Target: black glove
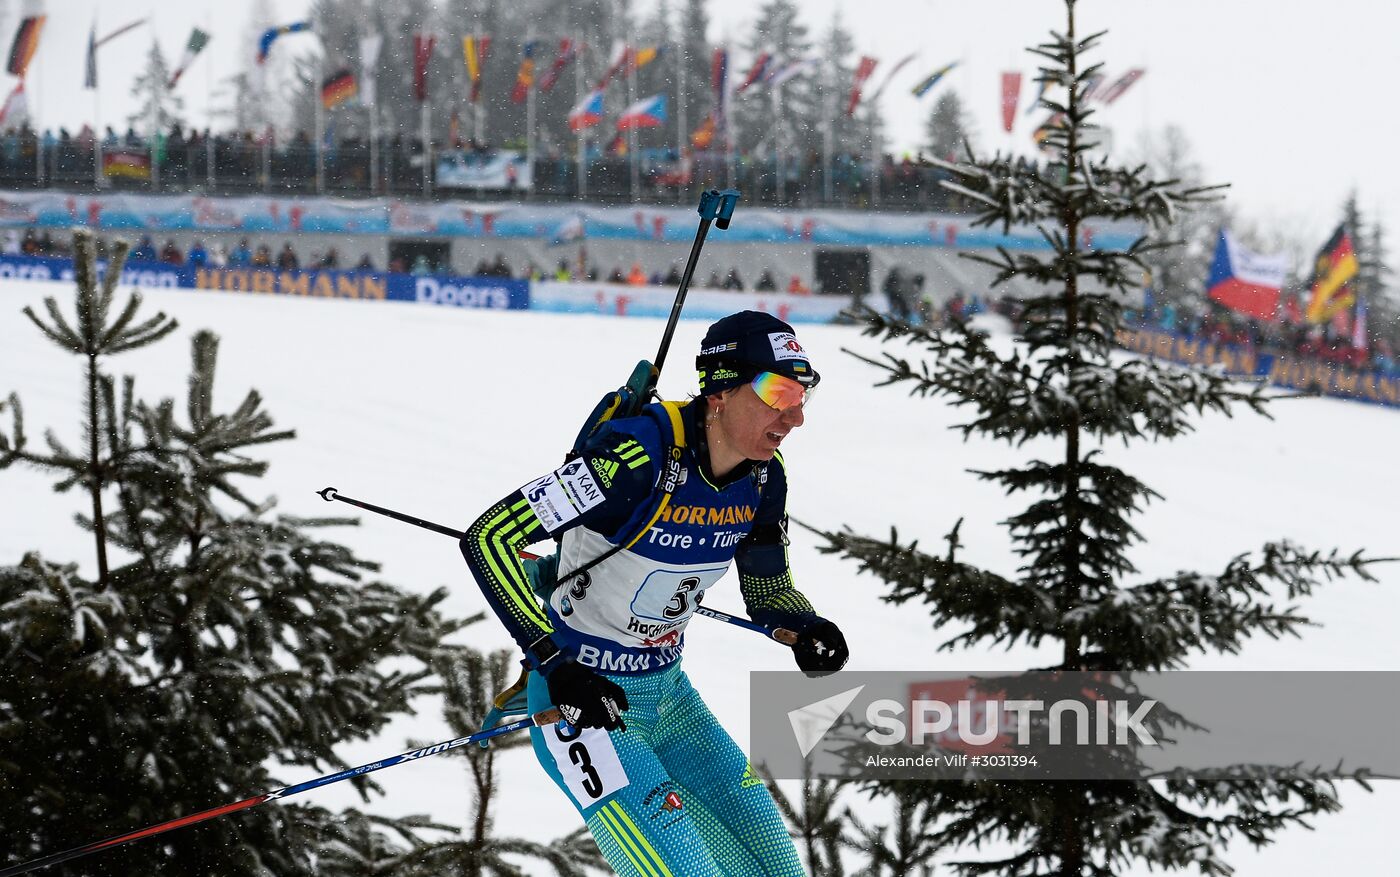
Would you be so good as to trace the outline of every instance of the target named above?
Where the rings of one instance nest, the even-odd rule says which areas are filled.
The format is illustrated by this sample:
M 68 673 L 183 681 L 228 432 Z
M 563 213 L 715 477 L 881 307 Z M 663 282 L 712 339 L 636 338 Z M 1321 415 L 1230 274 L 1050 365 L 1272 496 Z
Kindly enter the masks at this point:
M 546 681 L 552 701 L 568 724 L 576 728 L 598 727 L 608 731 L 616 730 L 625 731 L 626 726 L 621 713 L 628 708 L 626 693 L 620 686 L 586 667 L 571 660 L 561 660 L 546 674 Z
M 793 647 L 796 663 L 808 676 L 815 677 L 828 675 L 842 669 L 850 655 L 841 631 L 834 623 L 821 619 L 799 631 L 797 640 Z

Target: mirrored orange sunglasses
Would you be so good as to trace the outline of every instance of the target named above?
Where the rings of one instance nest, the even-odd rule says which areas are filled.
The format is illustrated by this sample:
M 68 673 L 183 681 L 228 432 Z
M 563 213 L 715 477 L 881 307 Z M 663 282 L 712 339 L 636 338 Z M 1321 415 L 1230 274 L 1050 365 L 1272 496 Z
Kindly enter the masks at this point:
M 770 372 L 761 372 L 752 380 L 751 386 L 760 399 L 771 408 L 781 411 L 797 406 L 805 406 L 810 399 L 815 389 L 790 378 Z

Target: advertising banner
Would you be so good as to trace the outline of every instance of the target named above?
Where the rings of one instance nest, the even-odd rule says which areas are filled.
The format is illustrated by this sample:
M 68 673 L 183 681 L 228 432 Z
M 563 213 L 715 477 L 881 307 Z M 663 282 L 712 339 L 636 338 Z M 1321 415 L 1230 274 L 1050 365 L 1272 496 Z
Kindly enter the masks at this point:
M 153 235 L 169 231 L 285 234 L 294 233 L 426 235 L 475 239 L 509 239 L 654 241 L 689 245 L 694 236 L 697 218 L 694 207 L 618 206 L 494 202 L 446 203 L 393 199 L 290 198 L 267 196 L 221 197 L 125 194 L 82 195 L 53 191 L 0 193 L 0 229 L 88 227 Z M 798 246 L 902 246 L 958 250 L 997 248 L 1025 251 L 1050 249 L 1040 232 L 1028 226 L 971 228 L 967 217 L 940 214 L 825 210 L 787 210 L 745 207 L 721 239 L 726 243 L 788 244 Z M 1104 221 L 1087 224 L 1082 231 L 1084 246 L 1107 250 L 1124 250 L 1141 236 L 1142 226 L 1133 223 Z M 503 166 L 462 166 L 450 171 L 458 183 L 441 185 L 485 186 L 486 174 L 507 174 Z M 531 185 L 522 167 L 517 174 L 517 188 Z
M 284 271 L 272 269 L 175 266 L 162 263 L 129 261 L 123 269 L 122 284 L 139 287 L 202 290 L 311 297 L 411 302 L 452 307 L 495 309 L 527 309 L 530 304 L 529 281 L 492 277 L 420 276 L 413 275 L 324 270 Z M 75 278 L 72 259 L 0 255 L 0 279 L 71 281 Z
M 527 190 L 533 188 L 532 167 L 521 152 L 503 150 L 486 153 L 462 151 L 441 155 L 437 162 L 436 185 L 441 188 L 458 188 Z
M 667 286 L 638 286 L 598 283 L 542 281 L 532 284 L 531 309 L 565 313 L 579 313 L 621 316 L 669 317 L 676 295 L 675 289 Z M 691 289 L 687 294 L 683 316 L 688 319 L 715 320 L 740 310 L 755 310 L 769 313 L 789 323 L 828 323 L 848 305 L 850 300 L 843 296 L 803 296 L 778 292 L 760 293 Z

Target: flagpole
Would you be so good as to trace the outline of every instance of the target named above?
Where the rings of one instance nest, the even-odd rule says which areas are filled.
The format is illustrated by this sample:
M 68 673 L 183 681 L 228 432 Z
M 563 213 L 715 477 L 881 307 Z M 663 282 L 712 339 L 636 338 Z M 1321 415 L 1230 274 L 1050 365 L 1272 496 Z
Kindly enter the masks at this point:
M 874 101 L 867 103 L 868 134 L 870 147 L 870 170 L 871 202 L 872 206 L 879 206 L 879 183 L 880 161 L 876 141 L 876 119 Z
M 828 87 L 824 89 L 822 97 L 824 123 L 823 134 L 823 174 L 823 203 L 829 206 L 833 200 L 834 194 L 834 189 L 832 177 L 832 158 L 835 122 L 834 117 L 835 108 L 833 98 L 837 89 Z
M 94 107 L 94 186 L 100 190 L 105 182 L 103 172 L 103 148 L 101 130 L 101 112 L 100 89 L 95 81 L 93 91 Z
M 527 86 L 526 95 L 526 109 L 527 113 L 526 126 L 526 160 L 532 179 L 534 170 L 535 154 L 536 114 L 536 78 L 533 63 L 533 47 L 530 59 L 532 63 L 530 81 Z M 527 45 L 534 43 L 533 27 L 531 27 L 529 36 L 527 36 Z
M 726 175 L 728 188 L 735 188 L 738 162 L 736 128 L 736 113 L 732 112 L 732 90 L 729 84 L 732 80 L 727 41 L 724 49 L 726 53 L 725 65 L 726 69 L 724 78 L 720 85 L 720 100 L 725 119 L 726 143 Z
M 478 136 L 478 143 L 483 149 L 488 146 L 486 139 L 488 135 L 487 116 L 487 102 L 479 100 L 479 93 L 477 102 L 479 127 Z M 478 68 L 480 78 L 484 85 L 484 64 L 485 52 L 482 47 L 482 42 L 478 39 Z
M 156 96 L 159 87 L 159 83 L 152 82 L 152 96 L 150 114 L 151 132 L 148 143 L 148 152 L 150 161 L 151 173 L 150 182 L 153 189 L 158 191 L 160 173 L 158 152 L 160 120 Z
M 313 82 L 315 142 L 314 146 L 315 166 L 315 187 L 317 195 L 325 193 L 324 145 L 325 123 L 325 109 L 323 97 L 321 90 L 324 86 L 324 64 L 317 63 L 316 72 Z
M 96 20 L 94 16 L 91 38 L 94 42 L 92 53 L 92 63 L 94 70 L 93 96 L 94 106 L 94 145 L 93 149 L 94 159 L 94 185 L 96 189 L 101 190 L 105 181 L 103 173 L 101 123 L 100 76 L 96 69 Z
M 777 202 L 780 206 L 784 203 L 785 187 L 782 144 L 783 122 L 781 100 L 781 83 L 771 86 L 770 93 L 774 118 L 774 154 L 775 176 L 775 190 Z
M 686 95 L 688 58 L 686 54 L 684 41 L 677 43 L 675 56 L 679 59 L 677 105 L 678 132 L 677 145 L 677 161 L 683 175 L 685 167 L 685 153 L 687 146 L 687 112 Z M 681 202 L 689 187 L 689 180 L 677 186 L 677 203 Z
M 425 97 L 420 106 L 420 135 L 422 143 L 423 171 L 423 193 L 425 198 L 431 196 L 432 192 L 431 176 L 432 146 L 430 135 L 430 107 L 429 102 Z
M 579 199 L 585 197 L 587 193 L 587 154 L 588 128 L 584 127 L 578 132 L 577 153 L 577 171 L 576 188 Z M 575 107 L 583 100 L 585 78 L 583 66 L 584 56 L 587 47 L 580 43 L 574 65 L 575 69 Z
M 637 152 L 636 125 L 629 125 L 627 132 L 627 141 L 630 179 L 631 199 L 634 203 L 640 200 L 640 170 Z M 632 106 L 636 99 L 636 48 L 632 34 L 629 29 L 627 36 L 627 46 L 624 50 L 624 56 L 627 67 L 626 76 L 627 106 Z

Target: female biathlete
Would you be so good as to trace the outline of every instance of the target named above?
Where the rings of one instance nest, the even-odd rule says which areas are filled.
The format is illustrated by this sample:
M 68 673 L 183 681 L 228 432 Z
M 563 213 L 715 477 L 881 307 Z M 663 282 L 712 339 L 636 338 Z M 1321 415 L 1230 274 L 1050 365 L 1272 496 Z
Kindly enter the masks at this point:
M 767 314 L 745 311 L 711 325 L 696 361 L 701 395 L 689 402 L 648 404 L 639 416 L 604 422 L 573 460 L 506 496 L 470 525 L 460 547 L 487 600 L 527 656 L 529 711 L 558 707 L 568 723 L 531 730 L 535 752 L 553 781 L 570 796 L 615 872 L 626 877 L 796 877 L 805 873 L 775 803 L 739 748 L 715 719 L 680 667 L 684 629 L 705 591 L 735 563 L 747 612 L 760 625 L 797 632 L 794 654 L 799 668 L 813 675 L 837 671 L 848 658 L 844 637 L 795 589 L 787 558 L 786 468 L 778 446 L 804 419 L 804 405 L 820 379 L 790 326 Z M 520 554 L 524 546 L 553 537 L 560 540 L 559 554 L 546 565 L 546 578 L 558 579 L 542 609 Z

